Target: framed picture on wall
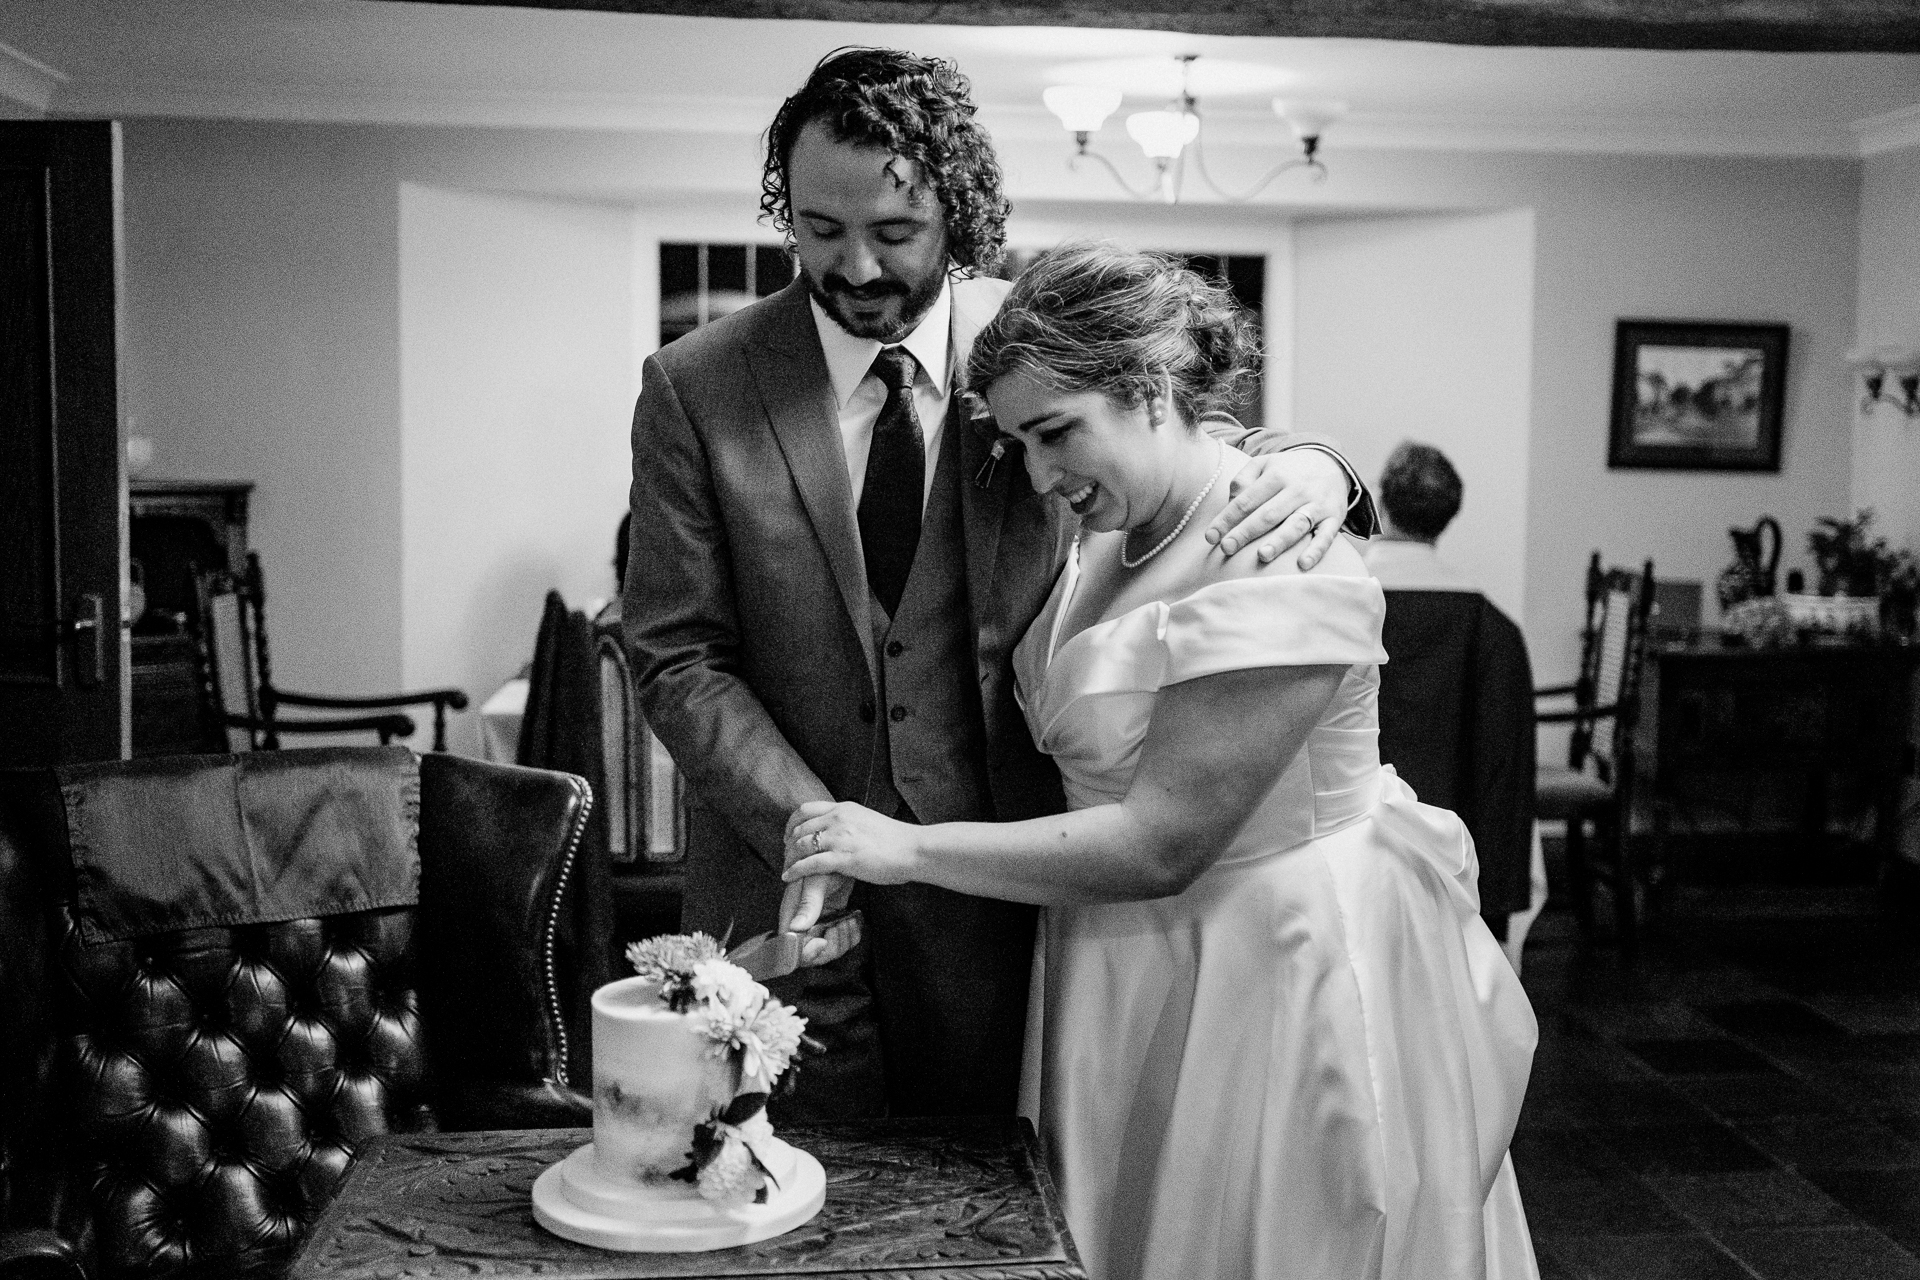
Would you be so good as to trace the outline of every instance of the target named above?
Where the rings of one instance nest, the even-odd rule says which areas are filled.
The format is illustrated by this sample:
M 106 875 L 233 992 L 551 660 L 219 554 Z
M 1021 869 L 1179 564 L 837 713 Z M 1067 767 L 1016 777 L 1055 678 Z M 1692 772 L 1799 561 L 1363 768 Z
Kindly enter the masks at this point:
M 1617 321 L 1608 458 L 1609 468 L 1779 471 L 1780 465 L 1784 389 L 1789 330 L 1787 325 L 1697 321 L 1621 320 Z

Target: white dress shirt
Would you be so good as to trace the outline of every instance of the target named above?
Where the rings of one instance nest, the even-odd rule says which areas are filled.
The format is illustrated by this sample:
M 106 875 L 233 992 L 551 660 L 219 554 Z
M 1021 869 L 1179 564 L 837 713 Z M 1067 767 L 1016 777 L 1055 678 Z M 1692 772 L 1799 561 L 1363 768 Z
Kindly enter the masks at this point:
M 811 296 L 809 300 L 830 376 L 855 509 L 860 502 L 875 423 L 886 401 L 885 384 L 869 371 L 883 343 L 847 334 Z M 950 283 L 943 281 L 941 293 L 917 326 L 900 344 L 915 358 L 918 366 L 913 385 L 913 402 L 922 433 L 926 459 L 923 480 L 923 507 L 932 487 L 939 446 L 951 396 L 951 359 L 950 346 L 952 303 Z
M 1362 551 L 1365 564 L 1384 590 L 1407 590 L 1475 592 L 1480 589 L 1463 574 L 1440 557 L 1434 544 L 1377 536 L 1367 542 Z

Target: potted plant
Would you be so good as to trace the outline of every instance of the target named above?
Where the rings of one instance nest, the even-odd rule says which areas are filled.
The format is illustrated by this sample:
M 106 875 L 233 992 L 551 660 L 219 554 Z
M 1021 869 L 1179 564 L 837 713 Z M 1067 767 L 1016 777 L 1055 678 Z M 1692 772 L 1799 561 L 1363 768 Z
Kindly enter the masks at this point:
M 1862 509 L 1853 521 L 1822 517 L 1808 534 L 1808 547 L 1817 567 L 1819 596 L 1876 596 L 1880 590 L 1882 565 L 1889 558 L 1885 538 L 1870 539 L 1873 517 L 1871 509 Z

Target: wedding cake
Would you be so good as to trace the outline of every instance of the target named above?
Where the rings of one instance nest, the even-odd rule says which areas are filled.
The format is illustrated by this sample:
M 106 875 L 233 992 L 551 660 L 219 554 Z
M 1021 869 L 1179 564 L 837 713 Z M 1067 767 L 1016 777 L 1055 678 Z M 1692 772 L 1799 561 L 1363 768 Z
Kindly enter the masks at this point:
M 775 1137 L 764 1104 L 798 1048 L 805 1021 L 727 957 L 718 943 L 703 934 L 651 938 L 628 949 L 637 975 L 601 987 L 593 996 L 593 1140 L 543 1172 L 533 1186 L 534 1217 L 543 1227 L 566 1238 L 602 1248 L 630 1251 L 695 1251 L 735 1246 L 781 1234 L 811 1219 L 824 1202 L 825 1174 L 816 1159 Z

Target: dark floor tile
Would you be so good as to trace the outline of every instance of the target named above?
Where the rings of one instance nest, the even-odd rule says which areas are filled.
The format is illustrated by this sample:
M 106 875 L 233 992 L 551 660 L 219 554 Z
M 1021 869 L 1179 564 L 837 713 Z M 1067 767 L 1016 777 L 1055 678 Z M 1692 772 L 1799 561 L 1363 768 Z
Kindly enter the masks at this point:
M 1523 1198 L 1529 1226 L 1538 1236 L 1690 1234 L 1696 1228 L 1638 1179 L 1622 1174 L 1613 1176 L 1524 1181 Z
M 1627 1127 L 1602 1131 L 1600 1137 L 1618 1158 L 1621 1166 L 1632 1172 L 1648 1175 L 1692 1175 L 1724 1173 L 1775 1167 L 1773 1160 L 1732 1130 L 1719 1124 L 1671 1124 Z
M 1742 1120 L 1736 1126 L 1743 1136 L 1764 1150 L 1799 1168 L 1870 1169 L 1920 1169 L 1920 1148 L 1884 1126 L 1870 1121 L 1837 1117 L 1797 1116 Z
M 1682 1236 L 1588 1236 L 1545 1239 L 1545 1250 L 1570 1273 L 1582 1280 L 1752 1280 L 1752 1275 L 1705 1235 Z
M 1584 1004 L 1574 1015 L 1597 1034 L 1621 1041 L 1645 1039 L 1701 1039 L 1715 1035 L 1715 1027 L 1692 1008 L 1676 999 L 1609 1001 Z
M 1764 1280 L 1920 1280 L 1920 1261 L 1880 1232 L 1871 1229 L 1838 1227 L 1726 1232 L 1719 1237 L 1723 1244 Z
M 1859 1217 L 1802 1176 L 1785 1170 L 1760 1170 L 1748 1172 L 1698 1176 L 1650 1177 L 1644 1181 L 1668 1205 L 1708 1232 L 1729 1229 L 1816 1225 L 1861 1225 Z
M 1637 1040 L 1622 1041 L 1623 1046 L 1658 1072 L 1669 1075 L 1729 1074 L 1734 1073 L 1758 1074 L 1778 1070 L 1767 1058 L 1732 1040 L 1718 1039 Z
M 1536 1241 L 1536 1262 L 1540 1280 L 1579 1280 L 1578 1275 L 1563 1264 Z
M 1617 1176 L 1622 1168 L 1619 1157 L 1592 1132 L 1581 1129 L 1517 1132 L 1509 1148 L 1521 1187 L 1530 1189 L 1538 1182 L 1594 1179 Z
M 1910 992 L 1886 996 L 1848 995 L 1835 994 L 1818 997 L 1810 1003 L 1821 1013 L 1856 1034 L 1912 1033 L 1920 1032 L 1920 994 Z
M 1877 1228 L 1912 1252 L 1920 1255 L 1920 1170 L 1809 1170 L 1807 1177 L 1819 1188 L 1865 1223 Z
M 1787 1000 L 1765 1000 L 1712 1005 L 1701 1008 L 1700 1012 L 1710 1021 L 1732 1034 L 1748 1038 L 1831 1039 L 1847 1037 L 1848 1030 L 1797 1001 Z
M 1822 1089 L 1796 1077 L 1773 1073 L 1716 1075 L 1676 1079 L 1673 1086 L 1692 1101 L 1723 1118 L 1769 1118 L 1777 1116 L 1847 1114 L 1851 1108 L 1851 1099 L 1830 1089 Z
M 1755 1038 L 1755 1042 L 1791 1065 L 1820 1070 L 1836 1066 L 1898 1071 L 1920 1069 L 1920 1035 L 1909 1033 L 1879 1033 L 1840 1036 L 1835 1038 L 1795 1040 Z

